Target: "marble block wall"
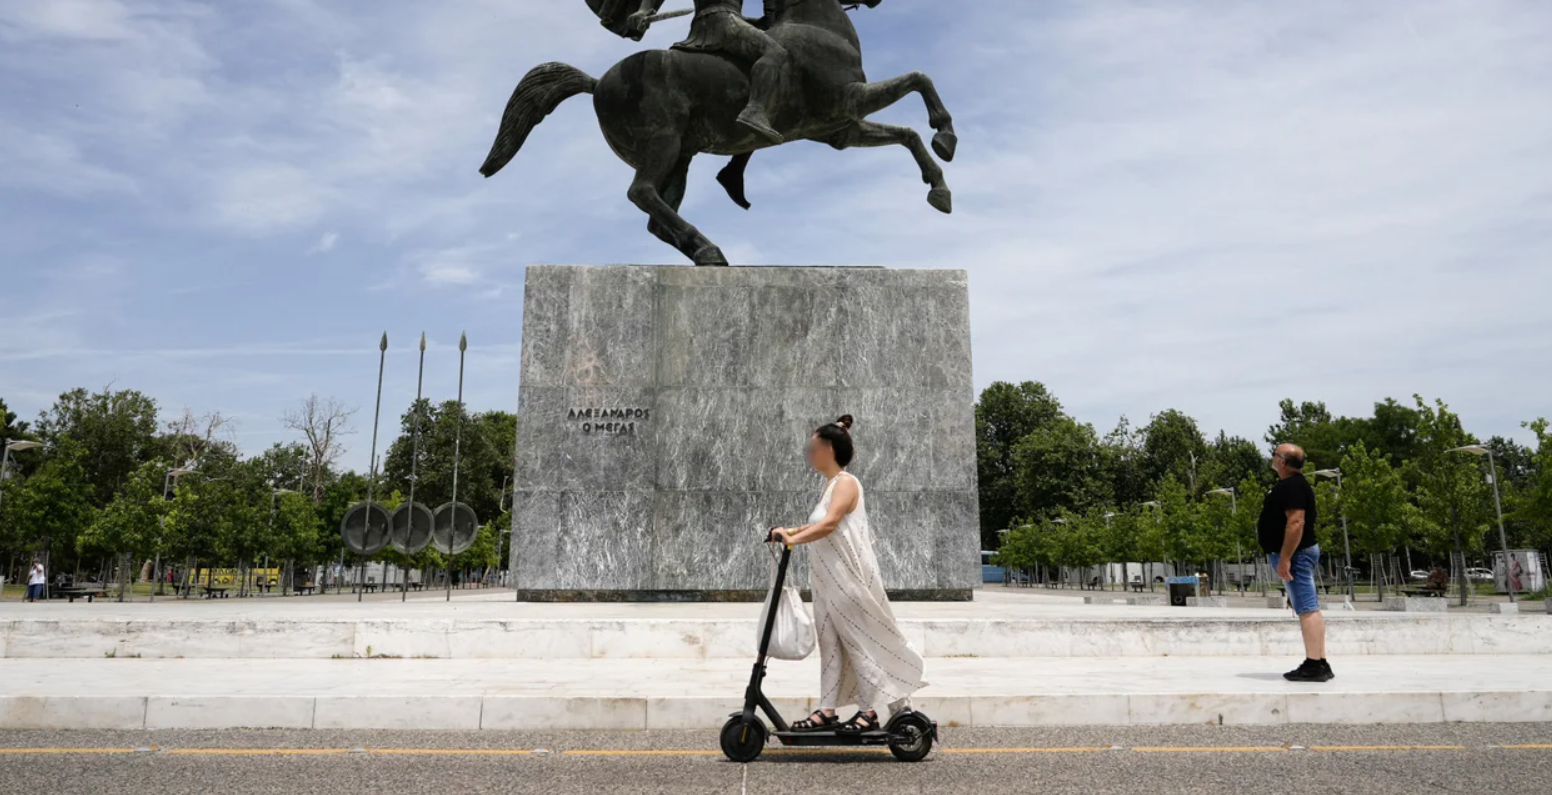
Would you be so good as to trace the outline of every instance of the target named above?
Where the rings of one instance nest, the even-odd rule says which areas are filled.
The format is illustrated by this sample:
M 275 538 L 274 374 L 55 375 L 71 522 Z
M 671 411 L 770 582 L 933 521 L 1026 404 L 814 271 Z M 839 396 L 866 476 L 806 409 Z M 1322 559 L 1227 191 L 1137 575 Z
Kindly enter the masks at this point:
M 767 526 L 802 524 L 817 501 L 823 481 L 804 462 L 803 447 L 814 428 L 843 414 L 854 414 L 857 455 L 850 469 L 863 483 L 887 588 L 900 599 L 968 599 L 980 582 L 976 466 L 967 275 L 964 271 L 786 267 L 717 268 L 625 266 L 531 266 L 526 274 L 511 566 L 521 598 L 536 600 L 702 600 L 758 598 L 769 583 L 770 562 L 761 540 Z M 794 555 L 799 583 L 808 584 L 805 555 Z

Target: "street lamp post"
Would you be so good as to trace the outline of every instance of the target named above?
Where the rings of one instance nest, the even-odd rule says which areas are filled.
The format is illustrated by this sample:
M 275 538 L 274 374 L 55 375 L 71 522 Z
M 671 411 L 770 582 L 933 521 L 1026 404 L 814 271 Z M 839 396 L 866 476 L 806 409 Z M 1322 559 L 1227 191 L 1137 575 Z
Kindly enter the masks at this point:
M 1111 542 L 1110 533 L 1109 529 L 1112 525 L 1112 520 L 1116 513 L 1111 511 L 1102 514 L 1107 527 L 1107 544 Z M 1105 562 L 1105 572 L 1104 577 L 1106 590 L 1109 591 L 1109 575 L 1112 571 L 1110 561 Z M 1123 593 L 1125 590 L 1125 581 L 1127 577 L 1127 566 L 1125 561 L 1123 561 Z
M 12 453 L 42 447 L 43 443 L 21 440 L 13 441 L 8 439 L 4 441 L 3 452 L 0 452 L 0 499 L 3 499 L 4 483 L 8 476 Z M 45 581 L 44 588 L 44 600 L 48 599 L 48 587 Z M 45 567 L 49 563 L 45 561 Z
M 297 494 L 298 492 L 284 488 L 275 488 L 271 482 L 272 494 L 270 524 L 270 536 L 272 541 L 274 531 L 277 507 L 277 500 L 279 495 L 284 494 Z M 263 569 L 264 574 L 260 576 L 267 578 L 268 568 L 268 554 L 266 553 L 264 557 Z M 266 594 L 268 582 L 266 581 L 260 591 L 261 598 Z M 284 587 L 282 587 L 282 595 L 284 598 Z
M 1157 523 L 1162 524 L 1162 503 L 1156 500 L 1140 503 L 1140 507 L 1150 507 L 1155 509 L 1159 512 L 1155 514 Z M 1153 589 L 1153 583 L 1151 571 L 1151 562 L 1144 563 L 1145 569 L 1145 576 L 1148 580 L 1150 594 Z M 1165 560 L 1163 561 L 1168 569 L 1170 567 L 1167 552 L 1164 555 Z M 1173 577 L 1173 571 L 1169 572 Z
M 153 602 L 156 594 L 161 585 L 160 566 L 160 554 L 165 534 L 165 511 L 159 521 L 159 532 L 152 577 L 156 581 L 150 592 L 149 601 Z M 163 498 L 164 504 L 169 497 L 170 489 L 177 478 L 195 471 L 192 467 L 175 467 L 168 470 L 164 477 L 164 485 Z M 122 589 L 120 595 L 122 601 Z
M 1355 589 L 1353 579 L 1353 570 L 1351 557 L 1350 538 L 1345 511 L 1345 504 L 1339 510 L 1343 529 L 1345 553 L 1346 560 L 1344 570 L 1344 576 L 1347 581 L 1348 601 L 1353 601 L 1355 597 Z M 1339 505 L 1341 504 L 1342 490 L 1342 471 L 1338 468 L 1318 470 L 1314 473 L 1317 479 L 1321 477 L 1330 477 L 1336 480 Z
M 1231 514 L 1237 517 L 1237 494 L 1235 489 L 1231 487 L 1217 489 L 1207 492 L 1208 495 L 1227 495 L 1231 497 Z M 1242 569 L 1243 559 L 1242 548 L 1239 537 L 1236 532 L 1235 536 L 1237 561 L 1236 559 L 1237 574 L 1242 586 Z M 1243 594 L 1243 587 L 1241 591 Z
M 1495 458 L 1491 449 L 1481 445 L 1468 445 L 1448 451 L 1488 457 L 1490 465 L 1490 480 L 1493 486 L 1503 564 L 1505 568 L 1505 579 L 1510 602 L 1513 603 L 1517 600 L 1511 576 L 1511 560 L 1506 538 L 1501 505 L 1501 499 L 1496 474 L 1496 467 Z M 1469 573 L 1465 579 L 1469 583 Z

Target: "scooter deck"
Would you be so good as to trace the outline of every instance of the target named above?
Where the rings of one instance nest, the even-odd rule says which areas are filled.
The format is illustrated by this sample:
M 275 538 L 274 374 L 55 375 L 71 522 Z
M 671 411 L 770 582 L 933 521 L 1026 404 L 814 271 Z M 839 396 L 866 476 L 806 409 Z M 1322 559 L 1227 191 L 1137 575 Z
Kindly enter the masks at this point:
M 848 746 L 889 745 L 894 738 L 888 731 L 878 730 L 856 734 L 844 734 L 832 731 L 796 732 L 773 732 L 771 736 L 785 746 L 832 746 L 839 747 Z

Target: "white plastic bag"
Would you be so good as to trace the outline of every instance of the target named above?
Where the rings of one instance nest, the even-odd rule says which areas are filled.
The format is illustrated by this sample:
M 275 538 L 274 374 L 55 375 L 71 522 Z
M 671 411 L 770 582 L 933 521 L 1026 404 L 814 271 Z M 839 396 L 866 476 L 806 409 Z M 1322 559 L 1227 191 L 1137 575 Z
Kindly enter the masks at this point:
M 790 577 L 789 569 L 789 577 L 783 588 L 773 627 L 768 657 L 785 660 L 803 660 L 813 652 L 817 641 L 813 618 L 802 601 L 800 592 Z M 756 630 L 757 649 L 770 611 L 771 599 L 775 594 L 774 586 L 765 603 Z M 775 579 L 773 573 L 772 586 Z

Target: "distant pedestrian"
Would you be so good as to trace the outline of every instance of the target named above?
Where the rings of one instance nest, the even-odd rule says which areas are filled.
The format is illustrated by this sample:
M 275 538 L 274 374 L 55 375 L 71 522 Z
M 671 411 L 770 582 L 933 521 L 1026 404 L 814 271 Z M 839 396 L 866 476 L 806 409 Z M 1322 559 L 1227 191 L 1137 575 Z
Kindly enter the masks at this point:
M 1325 656 L 1325 625 L 1317 594 L 1315 578 L 1321 551 L 1316 541 L 1317 511 L 1315 492 L 1302 473 L 1305 462 L 1305 452 L 1296 445 L 1283 444 L 1274 451 L 1272 465 L 1280 480 L 1265 496 L 1258 526 L 1258 540 L 1280 579 L 1284 582 L 1289 601 L 1300 620 L 1306 658 L 1300 666 L 1284 675 L 1287 680 L 1300 682 L 1327 682 L 1335 676 Z
M 34 602 L 43 597 L 46 580 L 46 572 L 42 560 L 34 560 L 29 573 L 26 602 Z

